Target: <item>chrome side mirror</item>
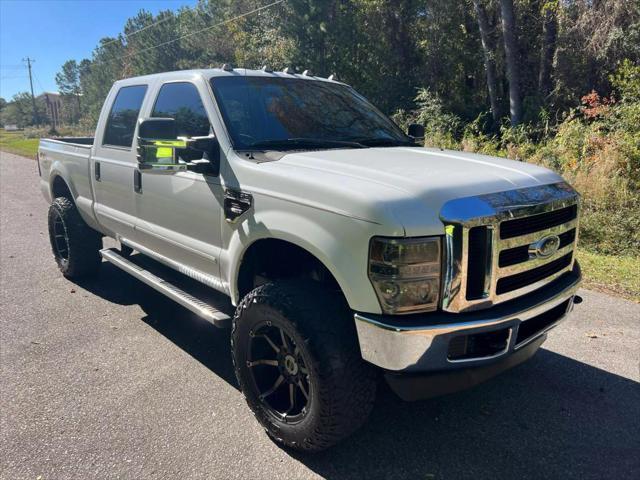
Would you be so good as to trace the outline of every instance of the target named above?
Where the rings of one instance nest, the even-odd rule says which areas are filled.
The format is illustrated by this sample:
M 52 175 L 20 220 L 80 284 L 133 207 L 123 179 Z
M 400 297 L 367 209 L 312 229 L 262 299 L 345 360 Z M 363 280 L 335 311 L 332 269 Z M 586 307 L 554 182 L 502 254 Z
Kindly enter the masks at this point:
M 177 136 L 176 121 L 172 118 L 150 118 L 141 120 L 138 129 L 138 140 L 137 157 L 139 170 L 146 173 L 169 174 L 188 170 L 212 176 L 218 176 L 220 167 L 220 159 L 219 144 L 217 138 L 213 135 L 186 138 Z M 179 158 L 179 153 L 181 149 L 183 158 L 187 149 L 192 152 L 203 152 L 203 158 L 186 162 Z
M 140 121 L 138 128 L 138 137 L 137 158 L 140 171 L 147 173 L 166 174 L 172 174 L 181 171 L 187 171 L 187 164 L 179 162 L 176 153 L 176 148 L 187 148 L 186 141 L 178 139 L 175 121 L 173 118 L 150 118 Z

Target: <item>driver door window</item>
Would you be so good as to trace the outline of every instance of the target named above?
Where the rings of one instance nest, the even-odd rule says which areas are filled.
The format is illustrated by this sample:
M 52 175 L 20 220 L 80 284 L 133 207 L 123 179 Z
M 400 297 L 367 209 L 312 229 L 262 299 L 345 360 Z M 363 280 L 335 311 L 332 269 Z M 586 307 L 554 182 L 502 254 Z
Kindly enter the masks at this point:
M 178 136 L 190 137 L 205 136 L 209 135 L 211 129 L 209 120 L 197 89 L 194 84 L 184 82 L 166 84 L 161 87 L 151 115 L 152 117 L 171 118 L 175 118 L 178 134 Z

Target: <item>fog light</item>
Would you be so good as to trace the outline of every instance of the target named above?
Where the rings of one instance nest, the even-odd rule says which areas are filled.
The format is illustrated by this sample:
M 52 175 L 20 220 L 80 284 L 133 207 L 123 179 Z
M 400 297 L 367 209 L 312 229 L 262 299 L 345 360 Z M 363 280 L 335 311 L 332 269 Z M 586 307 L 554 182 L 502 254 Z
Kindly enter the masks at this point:
M 381 282 L 381 292 L 388 300 L 392 300 L 398 296 L 400 292 L 400 288 L 397 283 L 390 281 L 386 282 Z

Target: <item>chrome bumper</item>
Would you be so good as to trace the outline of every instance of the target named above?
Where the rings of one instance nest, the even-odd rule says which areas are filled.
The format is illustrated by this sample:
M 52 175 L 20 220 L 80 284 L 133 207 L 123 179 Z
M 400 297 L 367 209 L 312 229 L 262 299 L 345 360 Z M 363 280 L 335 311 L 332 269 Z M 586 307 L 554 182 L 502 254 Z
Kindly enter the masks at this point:
M 572 310 L 574 298 L 581 280 L 579 265 L 573 271 L 538 291 L 483 311 L 455 314 L 444 312 L 404 317 L 354 313 L 361 352 L 364 360 L 390 371 L 403 372 L 423 372 L 448 370 L 486 365 L 499 360 L 541 337 L 554 327 Z M 448 356 L 450 340 L 458 336 L 498 331 L 509 328 L 505 349 L 487 356 L 452 360 Z M 562 304 L 567 301 L 566 311 L 556 320 L 517 344 L 518 332 L 520 325 Z

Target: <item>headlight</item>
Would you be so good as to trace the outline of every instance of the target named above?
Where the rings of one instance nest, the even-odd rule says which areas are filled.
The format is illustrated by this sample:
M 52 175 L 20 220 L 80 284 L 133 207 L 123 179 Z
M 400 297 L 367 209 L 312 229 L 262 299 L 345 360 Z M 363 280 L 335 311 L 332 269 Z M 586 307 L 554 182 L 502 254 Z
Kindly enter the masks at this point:
M 374 237 L 370 243 L 369 264 L 369 276 L 378 297 L 383 313 L 394 314 L 431 311 L 437 309 L 439 297 L 441 260 L 441 241 L 439 237 L 427 237 L 403 239 L 378 237 Z

